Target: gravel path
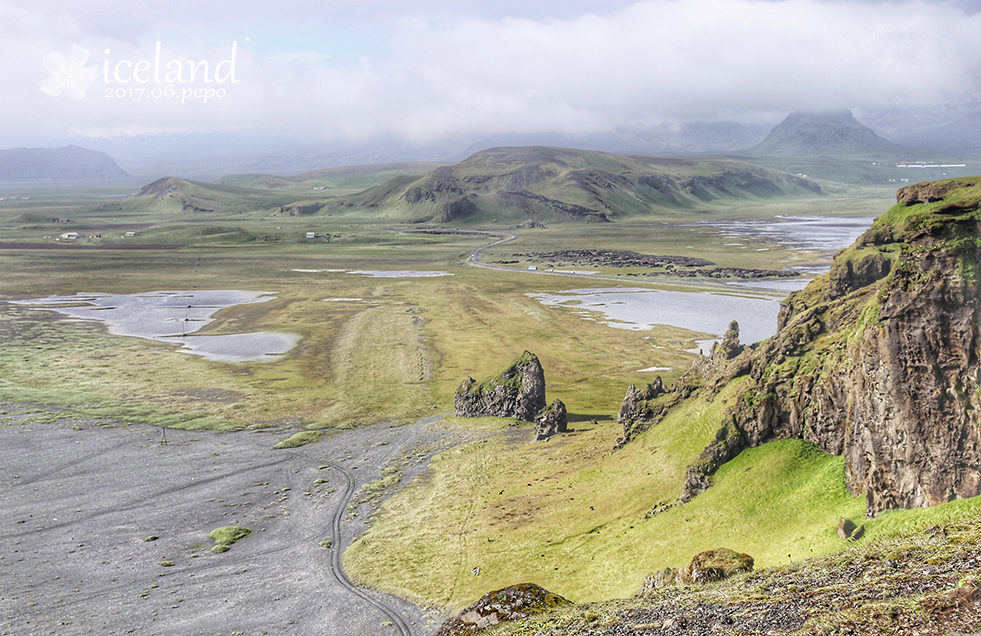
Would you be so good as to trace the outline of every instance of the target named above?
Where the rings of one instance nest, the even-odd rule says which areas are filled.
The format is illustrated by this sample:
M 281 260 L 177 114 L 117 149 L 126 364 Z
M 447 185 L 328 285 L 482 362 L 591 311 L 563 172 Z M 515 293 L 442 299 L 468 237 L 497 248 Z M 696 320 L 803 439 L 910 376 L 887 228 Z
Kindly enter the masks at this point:
M 397 462 L 405 484 L 424 468 L 432 454 L 476 436 L 443 426 L 435 417 L 402 427 L 377 426 L 331 433 L 318 443 L 284 451 L 271 449 L 290 432 L 253 431 L 223 434 L 167 430 L 164 445 L 158 428 L 72 418 L 45 407 L 0 403 L 0 618 L 0 634 L 127 634 L 185 635 L 286 634 L 328 636 L 424 636 L 433 632 L 443 618 L 398 598 L 365 590 L 350 583 L 340 568 L 341 552 L 364 531 L 381 498 L 369 499 L 361 486 L 378 479 L 384 466 Z M 224 553 L 211 552 L 210 530 L 227 525 L 244 525 L 254 532 Z

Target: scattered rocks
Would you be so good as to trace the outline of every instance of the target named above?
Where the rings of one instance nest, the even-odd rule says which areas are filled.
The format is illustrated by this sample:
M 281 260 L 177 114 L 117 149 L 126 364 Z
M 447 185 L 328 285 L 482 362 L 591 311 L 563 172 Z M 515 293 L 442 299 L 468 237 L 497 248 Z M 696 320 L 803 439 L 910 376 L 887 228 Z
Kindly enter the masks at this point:
M 534 437 L 533 441 L 537 442 L 546 440 L 559 433 L 567 432 L 567 411 L 564 403 L 560 400 L 556 399 L 551 404 L 540 411 L 537 415 L 535 419 L 536 424 Z
M 471 377 L 461 383 L 455 395 L 454 403 L 456 415 L 462 417 L 508 417 L 531 422 L 535 422 L 535 417 L 546 405 L 544 372 L 536 355 L 526 351 L 499 375 L 479 384 Z
M 514 229 L 544 229 L 546 226 L 540 222 L 533 219 L 529 219 L 529 220 L 521 224 L 514 226 L 513 225 Z
M 572 604 L 570 601 L 535 584 L 525 583 L 506 587 L 489 593 L 455 617 L 447 620 L 433 636 L 469 636 L 506 621 L 514 621 L 558 607 Z
M 695 556 L 690 564 L 683 569 L 680 574 L 680 581 L 685 584 L 698 583 L 704 583 L 726 579 L 736 574 L 746 572 L 752 572 L 755 560 L 750 555 L 736 552 L 727 548 L 719 548 L 699 553 Z

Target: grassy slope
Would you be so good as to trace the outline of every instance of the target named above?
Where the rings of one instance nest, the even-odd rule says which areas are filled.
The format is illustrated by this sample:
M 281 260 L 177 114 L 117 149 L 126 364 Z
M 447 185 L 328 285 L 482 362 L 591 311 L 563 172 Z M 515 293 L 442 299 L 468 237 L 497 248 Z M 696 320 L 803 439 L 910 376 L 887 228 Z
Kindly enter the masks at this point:
M 714 487 L 683 507 L 673 507 L 645 521 L 644 512 L 675 499 L 680 492 L 686 466 L 695 459 L 744 387 L 737 381 L 709 404 L 702 397 L 688 402 L 653 429 L 611 457 L 603 454 L 619 431 L 600 427 L 550 443 L 562 450 L 516 444 L 484 444 L 440 458 L 431 479 L 393 501 L 368 536 L 348 551 L 349 567 L 371 584 L 428 602 L 451 607 L 464 606 L 488 590 L 523 581 L 533 581 L 575 600 L 595 600 L 628 594 L 637 589 L 644 575 L 662 568 L 683 566 L 697 552 L 722 545 L 752 554 L 762 566 L 833 552 L 845 546 L 835 532 L 839 517 L 863 522 L 864 500 L 852 496 L 843 485 L 844 461 L 799 440 L 784 440 L 746 451 L 714 475 Z M 899 233 L 941 220 L 933 212 L 941 205 L 952 208 L 944 218 L 952 218 L 960 198 L 974 206 L 978 192 L 977 180 L 967 180 L 943 204 L 893 207 L 875 226 L 882 232 Z M 928 510 L 894 511 L 865 522 L 867 540 L 886 536 L 980 507 L 981 502 L 969 499 Z M 577 459 L 556 467 L 554 454 Z M 482 582 L 467 574 L 480 565 Z M 400 572 L 399 579 L 386 578 L 384 572 Z M 822 295 L 820 286 L 808 293 Z
M 619 431 L 613 422 L 581 427 L 579 432 L 546 443 L 530 444 L 530 431 L 509 440 L 481 442 L 447 452 L 435 459 L 432 476 L 415 484 L 386 505 L 373 529 L 347 552 L 345 566 L 363 582 L 425 602 L 453 608 L 467 605 L 486 591 L 529 580 L 578 601 L 622 597 L 638 590 L 645 575 L 663 568 L 684 566 L 695 552 L 724 545 L 752 554 L 760 565 L 786 563 L 788 552 L 796 558 L 831 552 L 844 546 L 835 533 L 838 517 L 861 518 L 865 502 L 850 495 L 843 485 L 843 460 L 821 453 L 802 441 L 789 440 L 744 453 L 717 475 L 715 486 L 686 506 L 671 508 L 648 519 L 644 516 L 660 503 L 674 501 L 681 492 L 686 467 L 712 438 L 727 404 L 721 398 L 712 403 L 694 402 L 614 455 L 608 453 Z M 469 573 L 479 565 L 479 578 Z
M 263 188 L 285 190 L 307 193 L 311 196 L 315 193 L 318 197 L 339 196 L 357 193 L 380 184 L 398 175 L 414 175 L 424 173 L 446 164 L 427 162 L 406 162 L 393 164 L 380 164 L 318 170 L 303 173 L 290 177 L 284 177 L 262 174 L 243 174 L 229 175 L 216 180 L 215 184 L 230 185 L 258 189 Z M 313 191 L 314 186 L 324 190 Z
M 953 633 L 975 633 L 981 626 L 977 605 L 981 597 L 981 585 L 976 568 L 981 556 L 981 509 L 962 506 L 954 515 L 921 516 L 923 523 L 893 537 L 864 541 L 837 554 L 755 571 L 716 584 L 667 587 L 642 596 L 562 608 L 487 630 L 488 635 L 529 636 L 549 633 L 575 636 L 658 631 L 667 620 L 691 633 L 894 634 L 920 634 L 924 636 L 946 636 Z M 950 514 L 953 507 L 939 506 Z

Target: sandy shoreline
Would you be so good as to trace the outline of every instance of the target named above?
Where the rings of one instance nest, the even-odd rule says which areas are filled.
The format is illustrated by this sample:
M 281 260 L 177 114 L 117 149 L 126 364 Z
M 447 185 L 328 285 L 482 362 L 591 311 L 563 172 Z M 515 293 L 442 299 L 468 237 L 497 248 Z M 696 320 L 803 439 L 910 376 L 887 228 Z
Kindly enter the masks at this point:
M 289 435 L 283 431 L 219 433 L 166 430 L 167 445 L 161 444 L 159 428 L 139 425 L 123 426 L 70 417 L 70 410 L 56 413 L 45 406 L 0 403 L 0 597 L 0 634 L 282 634 L 342 636 L 400 634 L 423 636 L 433 633 L 443 617 L 395 597 L 351 589 L 333 572 L 339 552 L 364 531 L 374 504 L 357 503 L 361 486 L 380 477 L 382 468 L 391 461 L 402 462 L 403 484 L 422 469 L 434 453 L 476 436 L 429 421 L 395 428 L 382 425 L 332 433 L 321 442 L 293 449 L 273 450 L 272 445 Z M 248 526 L 254 534 L 221 554 L 211 552 L 210 530 L 232 524 Z M 317 545 L 326 538 L 332 541 L 329 550 Z

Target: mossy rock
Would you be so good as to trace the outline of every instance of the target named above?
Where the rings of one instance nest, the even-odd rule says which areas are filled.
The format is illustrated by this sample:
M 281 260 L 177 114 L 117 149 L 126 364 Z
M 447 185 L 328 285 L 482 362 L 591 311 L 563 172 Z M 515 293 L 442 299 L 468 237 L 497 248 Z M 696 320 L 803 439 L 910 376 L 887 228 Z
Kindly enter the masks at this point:
M 252 531 L 248 528 L 241 526 L 234 526 L 227 526 L 215 529 L 208 536 L 215 540 L 218 545 L 230 546 L 238 541 L 251 535 Z
M 706 583 L 725 579 L 739 573 L 753 571 L 754 561 L 752 556 L 723 547 L 699 553 L 693 559 L 691 563 L 682 570 L 681 577 L 682 582 L 686 584 L 699 583 Z
M 272 447 L 275 449 L 281 449 L 294 448 L 319 441 L 322 437 L 322 433 L 315 431 L 303 431 L 297 433 L 286 439 L 279 442 Z
M 535 584 L 525 583 L 506 587 L 489 593 L 455 617 L 446 621 L 434 636 L 468 636 L 479 633 L 503 622 L 524 619 L 531 615 L 542 613 L 563 606 L 572 604 L 570 601 Z

